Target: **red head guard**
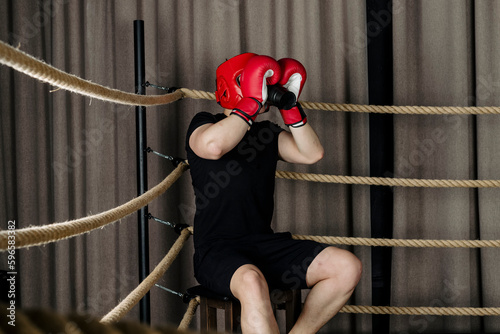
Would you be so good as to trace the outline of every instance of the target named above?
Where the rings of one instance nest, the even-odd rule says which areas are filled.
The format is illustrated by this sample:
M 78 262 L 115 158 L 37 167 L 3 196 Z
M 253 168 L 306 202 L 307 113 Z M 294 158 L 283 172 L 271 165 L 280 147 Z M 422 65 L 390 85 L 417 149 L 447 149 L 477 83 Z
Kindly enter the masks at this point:
M 216 71 L 216 90 L 215 94 L 217 102 L 223 107 L 229 109 L 233 109 L 242 98 L 242 94 L 239 82 L 239 78 L 245 66 L 251 57 L 257 56 L 255 53 L 244 53 L 233 57 L 221 64 Z

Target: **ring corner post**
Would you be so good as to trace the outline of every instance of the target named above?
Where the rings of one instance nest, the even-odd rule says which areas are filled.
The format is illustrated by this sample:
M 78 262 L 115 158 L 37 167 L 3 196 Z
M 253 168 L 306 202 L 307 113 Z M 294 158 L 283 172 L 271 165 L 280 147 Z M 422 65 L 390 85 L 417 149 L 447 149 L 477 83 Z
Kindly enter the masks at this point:
M 137 181 L 138 195 L 142 195 L 147 190 L 147 170 L 146 149 L 147 145 L 146 126 L 146 108 L 143 106 L 136 106 L 136 139 L 137 161 Z M 144 34 L 144 20 L 134 20 L 134 54 L 135 76 L 135 94 L 145 95 L 145 57 Z M 145 206 L 138 211 L 139 260 L 139 279 L 141 283 L 147 277 L 149 270 L 149 236 L 147 216 L 149 207 Z M 140 322 L 150 324 L 150 293 L 148 292 L 140 301 Z

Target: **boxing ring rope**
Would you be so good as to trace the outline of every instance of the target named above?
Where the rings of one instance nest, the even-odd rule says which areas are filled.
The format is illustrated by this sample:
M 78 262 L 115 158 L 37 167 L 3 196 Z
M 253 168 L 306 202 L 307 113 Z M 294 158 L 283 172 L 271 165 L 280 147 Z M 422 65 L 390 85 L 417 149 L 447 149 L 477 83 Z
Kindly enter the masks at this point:
M 189 303 L 188 308 L 183 317 L 178 327 L 179 330 L 187 330 L 195 314 L 197 308 L 200 303 L 200 298 L 198 295 L 196 298 L 192 299 Z
M 8 66 L 18 71 L 41 81 L 71 92 L 98 99 L 110 102 L 134 106 L 141 105 L 145 106 L 160 105 L 170 103 L 182 98 L 182 92 L 174 92 L 170 94 L 162 95 L 154 95 L 144 96 L 109 88 L 78 77 L 60 70 L 33 57 L 9 45 L 0 40 L 0 63 Z
M 16 70 L 39 80 L 69 91 L 109 102 L 131 105 L 153 106 L 170 103 L 185 97 L 196 99 L 216 99 L 213 93 L 182 88 L 170 94 L 147 96 L 128 93 L 93 83 L 57 69 L 5 43 L 0 41 L 0 62 Z M 87 232 L 119 220 L 143 207 L 166 191 L 187 169 L 187 163 L 181 163 L 175 170 L 156 186 L 140 196 L 118 207 L 99 214 L 71 221 L 27 228 L 16 230 L 16 248 L 33 246 L 61 240 Z M 275 177 L 326 183 L 417 187 L 500 187 L 500 180 L 437 180 L 359 177 L 277 171 Z M 321 236 L 293 235 L 294 239 L 313 240 L 330 244 L 361 246 L 467 248 L 489 247 L 500 248 L 500 240 L 449 240 L 387 239 Z M 383 106 L 325 103 L 300 101 L 304 108 L 333 111 L 406 114 L 500 114 L 500 107 L 434 107 L 412 106 Z M 114 323 L 124 316 L 151 288 L 168 269 L 193 231 L 192 226 L 182 230 L 179 237 L 165 256 L 144 281 L 140 284 L 121 302 L 100 320 L 105 324 Z M 391 314 L 420 315 L 500 316 L 500 307 L 480 308 L 458 307 L 396 307 L 345 305 L 339 312 L 344 313 Z M 188 328 L 200 301 L 198 297 L 191 300 L 187 309 L 178 329 Z M 0 250 L 7 250 L 8 231 L 0 231 Z
M 330 111 L 349 112 L 374 113 L 397 114 L 409 114 L 430 115 L 445 114 L 449 115 L 454 114 L 462 115 L 483 114 L 500 114 L 500 107 L 495 106 L 479 107 L 435 106 L 389 106 L 371 105 L 349 104 L 342 104 L 319 102 L 300 101 L 300 103 L 304 109 L 309 109 Z M 215 94 L 210 92 L 180 88 L 186 98 L 215 100 Z
M 216 96 L 212 93 L 182 88 L 172 93 L 161 95 L 138 95 L 109 88 L 78 77 L 60 70 L 22 51 L 11 46 L 0 40 L 0 62 L 20 72 L 57 87 L 76 93 L 105 101 L 128 105 L 152 106 L 170 103 L 185 97 L 196 99 L 205 99 L 214 100 Z M 326 103 L 301 101 L 302 106 L 307 109 L 312 109 L 333 111 L 374 113 L 413 114 L 421 114 L 425 115 L 434 114 L 500 114 L 500 107 L 495 106 L 479 107 L 462 107 L 448 106 L 444 107 L 426 106 L 388 106 Z
M 40 245 L 69 238 L 81 234 L 91 231 L 117 221 L 135 212 L 140 208 L 145 206 L 165 192 L 182 174 L 187 168 L 187 164 L 181 163 L 163 181 L 140 196 L 124 204 L 104 212 L 94 215 L 66 222 L 49 224 L 40 226 L 35 226 L 16 230 L 16 248 L 21 248 Z M 9 230 L 0 231 L 0 250 L 5 251 L 8 246 L 8 240 Z
M 191 234 L 190 230 L 184 229 L 176 241 L 167 254 L 162 260 L 144 280 L 121 302 L 112 310 L 101 319 L 101 323 L 108 324 L 116 322 L 129 312 L 151 288 L 165 273 L 177 256 Z
M 393 239 L 373 238 L 351 237 L 319 236 L 303 235 L 293 235 L 292 238 L 299 240 L 311 240 L 323 243 L 334 245 L 368 246 L 387 247 L 409 247 L 432 248 L 500 248 L 500 240 L 446 240 L 412 239 Z
M 360 185 L 375 185 L 392 186 L 415 187 L 455 188 L 459 187 L 466 188 L 491 188 L 500 187 L 500 180 L 460 180 L 438 179 L 420 179 L 398 178 L 367 177 L 357 176 L 346 176 L 319 174 L 307 173 L 302 173 L 286 171 L 276 171 L 276 177 L 287 179 L 309 181 L 325 183 L 353 184 Z
M 500 315 L 500 308 L 483 308 L 461 307 L 402 307 L 380 306 L 368 306 L 346 305 L 338 312 L 341 313 L 371 314 L 402 315 L 422 315 L 453 316 L 496 316 Z
M 66 222 L 30 227 L 16 230 L 16 248 L 22 248 L 50 243 L 86 233 L 114 222 L 127 216 L 149 203 L 165 192 L 188 168 L 188 163 L 181 162 L 164 180 L 144 194 L 116 208 L 94 215 Z M 342 245 L 401 247 L 430 247 L 453 248 L 460 247 L 469 248 L 492 247 L 500 247 L 500 240 L 435 240 L 401 239 L 362 238 L 321 236 L 294 235 L 294 238 L 302 240 L 312 240 L 324 243 Z M 302 180 L 326 183 L 351 183 L 363 185 L 389 185 L 402 186 L 397 184 L 361 182 L 357 183 L 352 181 L 353 177 L 343 177 L 317 174 L 299 173 L 292 174 L 321 175 L 321 177 L 310 179 L 289 177 L 295 180 Z M 498 181 L 485 180 L 455 180 L 463 182 L 470 187 L 498 187 Z M 8 231 L 0 231 L 0 251 L 5 251 L 8 246 Z M 287 176 L 289 172 L 276 171 L 277 177 Z M 453 180 L 439 180 L 446 184 Z M 335 182 L 330 181 L 329 177 L 336 178 Z M 492 182 L 494 184 L 487 183 L 483 185 L 484 181 Z M 431 181 L 429 180 L 412 180 L 416 181 Z M 190 227 L 191 234 L 194 231 Z M 413 179 L 402 179 L 406 181 Z M 436 185 L 440 187 L 447 185 Z M 466 185 L 459 185 L 466 188 Z

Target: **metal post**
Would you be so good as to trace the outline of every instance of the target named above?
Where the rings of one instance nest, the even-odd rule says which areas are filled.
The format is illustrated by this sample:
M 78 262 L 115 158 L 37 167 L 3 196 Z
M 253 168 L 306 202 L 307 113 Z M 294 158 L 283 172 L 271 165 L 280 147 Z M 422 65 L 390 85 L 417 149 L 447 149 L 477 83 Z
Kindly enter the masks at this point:
M 368 55 L 368 77 L 369 103 L 375 105 L 393 105 L 393 50 L 392 41 L 393 37 L 392 0 L 366 0 Z M 370 177 L 383 177 L 394 176 L 394 144 L 393 115 L 369 114 L 370 166 Z M 391 187 L 371 186 L 370 191 L 371 238 L 392 238 L 393 220 L 393 195 Z M 372 277 L 372 305 L 381 306 L 386 306 L 390 305 L 391 289 L 392 247 L 372 247 L 372 254 L 371 271 Z M 388 333 L 390 329 L 390 315 L 372 315 L 372 333 Z
M 146 125 L 146 108 L 142 106 L 136 106 L 136 139 L 137 161 L 137 179 L 138 195 L 142 195 L 147 190 L 147 169 L 146 150 L 147 146 Z M 145 58 L 144 35 L 144 21 L 140 20 L 134 20 L 134 52 L 135 74 L 135 88 L 136 94 L 145 95 Z M 138 212 L 139 257 L 139 278 L 141 283 L 146 278 L 149 272 L 148 223 L 148 206 L 141 208 Z M 150 296 L 149 292 L 140 300 L 140 322 L 150 324 Z

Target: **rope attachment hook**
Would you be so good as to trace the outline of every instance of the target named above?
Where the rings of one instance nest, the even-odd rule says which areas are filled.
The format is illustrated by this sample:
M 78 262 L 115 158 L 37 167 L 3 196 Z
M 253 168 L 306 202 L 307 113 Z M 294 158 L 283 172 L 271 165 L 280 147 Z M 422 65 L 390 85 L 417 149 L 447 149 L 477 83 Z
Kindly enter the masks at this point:
M 163 224 L 168 226 L 174 229 L 175 232 L 180 235 L 182 231 L 183 230 L 190 227 L 190 225 L 186 224 L 179 224 L 166 221 L 163 220 L 159 218 L 155 217 L 150 213 L 148 213 L 147 218 Z

